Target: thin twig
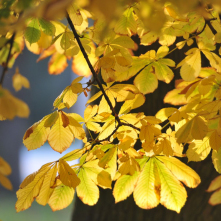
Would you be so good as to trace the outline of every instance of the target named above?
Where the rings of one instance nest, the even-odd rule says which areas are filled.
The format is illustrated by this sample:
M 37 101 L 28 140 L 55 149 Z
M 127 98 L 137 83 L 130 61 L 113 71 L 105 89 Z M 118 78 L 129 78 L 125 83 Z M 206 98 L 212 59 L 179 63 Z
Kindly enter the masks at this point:
M 104 96 L 115 118 L 119 125 L 123 125 L 122 124 L 119 117 L 114 108 L 103 87 L 102 84 L 99 79 L 91 63 L 83 46 L 80 40 L 79 35 L 78 35 L 76 30 L 69 16 L 70 15 L 67 15 L 67 19 L 70 27 L 77 41 L 81 51 L 90 69 L 92 74 Z
M 8 54 L 5 65 L 4 66 L 1 77 L 0 82 L 0 87 L 3 83 L 3 81 L 6 73 L 8 69 L 8 65 L 10 58 L 13 45 L 15 36 L 15 34 L 14 32 L 12 36 L 9 40 L 8 43 L 10 43 L 10 46 Z

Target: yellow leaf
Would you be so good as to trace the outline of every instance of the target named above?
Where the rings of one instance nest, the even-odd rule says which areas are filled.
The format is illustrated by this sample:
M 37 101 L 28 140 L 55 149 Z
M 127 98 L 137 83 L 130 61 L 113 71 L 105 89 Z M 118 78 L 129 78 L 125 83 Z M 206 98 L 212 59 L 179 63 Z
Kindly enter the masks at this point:
M 118 34 L 127 35 L 130 37 L 131 35 L 136 33 L 137 25 L 135 19 L 133 15 L 133 7 L 126 9 L 123 15 L 118 21 L 115 26 L 115 27 L 114 31 Z
M 107 188 L 111 189 L 112 188 L 111 185 L 112 182 L 110 174 L 104 170 L 100 172 L 97 177 L 97 181 L 98 185 L 105 189 Z
M 106 164 L 111 160 L 115 152 L 116 148 L 117 147 L 112 147 L 114 148 L 109 149 L 105 154 L 100 160 L 98 164 L 100 167 L 105 168 Z
M 13 188 L 13 187 L 9 179 L 0 173 L 0 182 L 2 186 L 9 190 L 12 190 Z
M 91 75 L 91 72 L 88 66 L 82 53 L 80 51 L 78 54 L 74 56 L 72 63 L 72 68 L 73 72 L 79 74 L 77 75 L 85 76 L 87 77 Z M 88 54 L 89 59 L 92 65 L 92 67 L 96 63 L 98 59 L 95 55 L 95 46 L 90 44 L 92 51 L 91 49 L 91 54 Z
M 167 83 L 167 84 L 170 83 L 174 76 L 173 72 L 169 67 L 159 60 L 158 62 L 154 62 L 153 65 L 154 69 L 157 79 L 163 81 Z M 164 60 L 163 58 L 162 61 Z
M 198 77 L 201 69 L 201 59 L 200 50 L 195 48 L 194 48 L 195 50 L 191 53 L 193 54 L 188 55 L 185 59 L 180 71 L 181 76 L 183 80 L 187 81 L 191 81 Z
M 115 121 L 116 120 L 110 120 L 112 121 L 107 121 L 102 127 L 101 131 L 99 135 L 99 139 L 101 140 L 106 138 L 110 135 L 111 135 L 115 128 L 116 128 Z
M 26 185 L 24 188 L 20 189 L 16 192 L 18 200 L 17 201 L 15 207 L 17 212 L 19 212 L 25 210 L 30 207 L 35 197 L 37 197 L 40 191 L 45 176 L 50 170 L 53 166 L 54 163 L 49 163 L 42 166 L 37 173 L 34 178 L 33 181 Z
M 71 114 L 65 114 L 68 116 L 69 120 L 69 128 L 71 132 L 74 136 L 74 137 L 78 139 L 83 140 L 86 136 L 85 132 L 82 126 L 73 118 Z
M 47 204 L 51 194 L 51 186 L 53 186 L 57 173 L 57 163 L 55 163 L 55 164 L 50 170 L 44 177 L 44 180 L 41 187 L 40 192 L 36 199 L 36 201 L 40 204 L 44 206 Z
M 53 211 L 55 211 L 63 209 L 70 205 L 70 204 L 73 200 L 75 191 L 74 190 L 74 189 L 64 185 L 60 185 L 56 187 L 55 188 L 52 193 L 49 199 L 48 203 L 52 210 Z
M 78 185 L 76 189 L 77 193 L 77 196 L 81 199 L 83 203 L 91 206 L 96 204 L 99 198 L 99 190 L 96 184 L 91 180 L 86 168 L 83 167 L 80 171 L 78 175 L 81 181 L 79 185 Z
M 16 67 L 16 71 L 12 78 L 13 84 L 14 89 L 17 91 L 19 91 L 22 87 L 29 88 L 30 88 L 30 84 L 27 78 L 23 76 L 19 73 L 19 69 L 17 68 Z
M 82 150 L 84 149 L 76 149 L 66 154 L 62 157 L 61 156 L 60 160 L 71 161 L 75 160 L 81 157 L 84 151 Z
M 221 148 L 218 149 L 220 150 L 215 151 L 217 150 L 213 150 L 212 155 L 212 160 L 215 168 L 218 173 L 221 173 Z
M 7 89 L 2 89 L 4 88 L 0 87 L 0 115 L 4 118 L 12 120 L 15 116 L 21 117 L 25 117 L 25 118 L 29 116 L 29 113 L 30 111 L 26 103 L 19 99 L 13 96 Z
M 207 190 L 207 192 L 211 192 L 216 190 L 220 188 L 221 188 L 221 175 L 220 175 L 216 177 L 210 184 Z
M 57 52 L 55 53 L 54 53 L 49 62 L 48 66 L 48 70 L 49 74 L 53 75 L 57 75 L 62 73 L 66 68 L 68 65 L 66 56 L 62 54 L 60 54 Z
M 126 175 L 128 174 L 133 175 L 136 171 L 140 171 L 140 169 L 139 165 L 136 160 L 132 157 L 124 157 L 127 159 L 123 160 L 122 158 L 123 158 L 123 157 L 119 159 L 123 161 L 120 165 L 118 170 L 122 175 Z
M 120 112 L 119 110 L 119 115 L 128 113 L 129 112 L 133 109 L 135 109 L 143 105 L 145 101 L 145 96 L 142 94 L 136 94 L 134 99 L 130 100 L 126 100 L 122 106 L 121 107 Z
M 80 26 L 83 22 L 83 17 L 82 17 L 80 9 L 76 4 L 72 3 L 68 8 L 67 11 L 70 17 L 70 18 L 74 25 Z
M 166 167 L 156 159 L 155 161 L 159 175 L 161 184 L 160 197 L 160 203 L 166 207 L 168 209 L 176 211 L 178 214 L 184 205 L 187 197 L 187 194 L 185 188 L 181 184 L 174 176 L 169 170 L 167 167 Z
M 55 123 L 52 127 L 48 135 L 48 141 L 50 145 L 52 148 L 53 149 L 58 152 L 61 153 L 69 147 L 73 141 L 74 138 L 72 133 L 69 128 L 70 127 L 64 127 L 61 115 L 61 113 L 59 113 L 59 117 Z
M 216 190 L 211 196 L 209 200 L 209 204 L 212 204 L 210 205 L 214 206 L 218 204 L 221 204 L 221 184 L 220 186 L 221 182 L 221 176 L 219 176 L 215 178 L 211 183 L 207 191 L 210 192 Z
M 48 115 L 41 120 L 33 125 L 28 129 L 24 135 L 23 140 L 24 145 L 26 146 L 28 150 L 33 150 L 38 148 L 44 144 L 46 142 L 50 129 L 51 128 L 47 127 L 44 126 L 47 119 L 48 119 Z
M 139 89 L 141 93 L 146 94 L 151 93 L 156 90 L 156 89 L 158 86 L 158 81 L 156 75 L 152 72 L 154 72 L 152 66 L 153 65 L 150 65 L 143 70 L 135 77 L 134 82 L 135 86 Z
M 76 93 L 73 93 L 72 88 L 70 85 L 69 87 L 64 95 L 63 100 L 63 102 L 67 108 L 70 108 L 71 107 L 76 103 L 78 96 Z
M 51 127 L 53 124 L 54 126 L 54 124 L 57 120 L 59 116 L 59 115 L 58 111 L 53 112 L 52 114 L 48 115 L 48 116 L 44 123 L 44 127 Z
M 138 172 L 135 172 L 132 176 L 130 175 L 124 175 L 122 176 L 118 179 L 117 180 L 114 187 L 113 194 L 115 199 L 115 203 L 125 200 L 128 196 L 129 197 L 134 190 L 135 186 L 137 182 L 138 176 Z
M 182 142 L 185 143 L 192 139 L 197 139 L 202 140 L 206 135 L 208 131 L 208 128 L 205 121 L 202 117 L 198 116 L 195 117 L 186 123 L 176 132 L 177 142 L 180 143 Z
M 187 186 L 191 188 L 195 188 L 200 184 L 201 180 L 199 176 L 196 172 L 186 165 L 177 159 L 173 157 L 157 156 L 156 158 L 163 162 L 166 167 L 170 170 L 177 179 L 181 181 Z
M 194 139 L 203 139 L 206 135 L 208 131 L 208 126 L 207 128 L 206 122 L 202 117 L 198 116 L 193 119 L 193 124 L 191 130 L 191 134 Z
M 92 117 L 96 115 L 98 110 L 98 106 L 96 105 L 93 106 L 89 105 L 85 108 L 84 114 L 84 118 L 85 122 L 89 121 Z
M 6 176 L 7 176 L 11 174 L 11 168 L 9 164 L 1 157 L 0 158 L 0 173 Z
M 80 183 L 80 179 L 77 176 L 75 172 L 69 165 L 67 162 L 61 159 L 59 161 L 59 173 L 61 182 L 65 185 L 71 187 L 75 189 Z
M 211 135 L 209 141 L 209 145 L 210 143 L 211 148 L 217 151 L 220 149 L 221 145 L 221 139 L 220 135 L 219 135 L 217 130 L 214 130 Z
M 195 140 L 190 144 L 186 153 L 187 155 L 188 161 L 194 161 L 196 162 L 204 160 L 207 157 L 211 150 L 210 141 L 209 137 L 206 137 L 202 140 Z
M 134 199 L 136 204 L 141 208 L 146 209 L 150 209 L 156 207 L 159 203 L 160 199 L 159 192 L 156 190 L 155 185 L 155 174 L 156 176 L 154 169 L 154 160 L 151 158 L 150 158 L 145 165 L 142 171 L 139 176 L 134 192 Z
M 164 108 L 160 110 L 159 110 L 155 116 L 156 116 L 156 118 L 160 119 L 162 122 L 166 120 L 176 111 L 178 110 L 175 108 Z

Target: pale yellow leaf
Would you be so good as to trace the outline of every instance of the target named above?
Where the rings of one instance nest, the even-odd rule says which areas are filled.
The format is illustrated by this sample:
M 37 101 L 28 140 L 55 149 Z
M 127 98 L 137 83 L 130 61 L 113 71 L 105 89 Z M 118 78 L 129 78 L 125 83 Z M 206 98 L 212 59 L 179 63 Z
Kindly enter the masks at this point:
M 139 176 L 134 192 L 134 199 L 136 204 L 141 208 L 146 209 L 150 209 L 155 207 L 159 204 L 160 198 L 159 194 L 155 189 L 155 181 L 154 164 L 154 160 L 151 158 L 150 158 L 145 165 L 142 171 Z

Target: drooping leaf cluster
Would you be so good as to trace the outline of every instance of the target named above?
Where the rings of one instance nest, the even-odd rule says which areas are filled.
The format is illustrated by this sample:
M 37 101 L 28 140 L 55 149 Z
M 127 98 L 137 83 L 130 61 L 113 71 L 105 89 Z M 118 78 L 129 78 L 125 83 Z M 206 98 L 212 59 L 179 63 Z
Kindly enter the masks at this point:
M 116 202 L 124 200 L 132 194 L 137 205 L 144 209 L 152 209 L 160 204 L 179 213 L 186 201 L 187 195 L 184 185 L 191 188 L 197 187 L 201 181 L 197 173 L 177 158 L 187 156 L 188 161 L 203 161 L 212 150 L 212 162 L 217 172 L 221 174 L 221 119 L 220 115 L 221 103 L 221 60 L 220 56 L 221 26 L 219 15 L 221 5 L 215 1 L 204 3 L 194 0 L 184 5 L 176 1 L 159 1 L 158 5 L 150 1 L 127 1 L 122 4 L 118 1 L 96 2 L 63 0 L 27 1 L 0 1 L 0 10 L 6 12 L 0 19 L 0 63 L 3 67 L 0 90 L 0 120 L 12 119 L 16 116 L 26 117 L 30 114 L 26 104 L 12 95 L 8 90 L 2 87 L 3 79 L 8 67 L 12 67 L 16 58 L 22 51 L 25 44 L 29 51 L 40 55 L 38 61 L 50 56 L 48 71 L 51 75 L 60 74 L 68 65 L 67 60 L 72 60 L 72 70 L 80 76 L 64 89 L 54 102 L 54 112 L 44 117 L 29 128 L 22 139 L 28 150 L 38 149 L 47 141 L 54 150 L 61 153 L 69 147 L 76 138 L 83 141 L 84 147 L 70 152 L 58 160 L 44 165 L 36 172 L 28 176 L 22 183 L 17 193 L 18 200 L 15 207 L 18 212 L 30 207 L 34 199 L 41 205 L 49 204 L 53 211 L 67 207 L 73 199 L 75 191 L 77 195 L 85 204 L 92 205 L 96 204 L 99 198 L 99 187 L 113 189 L 113 195 Z M 175 89 L 165 95 L 164 102 L 180 106 L 160 109 L 155 116 L 147 116 L 143 113 L 136 113 L 136 108 L 145 105 L 145 95 L 154 92 L 158 87 L 158 80 L 169 84 L 174 77 L 173 68 L 180 68 L 181 79 L 177 81 Z M 91 87 L 96 87 L 100 90 L 88 99 L 84 114 L 66 113 L 64 109 L 72 107 L 77 101 L 79 94 L 84 93 L 87 97 Z M 220 190 L 220 175 L 211 184 L 208 191 L 215 191 L 209 202 L 213 205 L 221 203 Z M 12 79 L 16 91 L 24 87 L 29 88 L 29 81 L 17 71 Z M 185 58 L 178 63 L 166 57 L 174 51 L 182 49 L 186 44 L 189 48 L 185 53 Z M 161 46 L 156 50 L 150 50 L 139 56 L 134 56 L 133 52 L 141 45 L 147 46 L 157 41 Z M 92 79 L 85 85 L 79 83 L 83 78 L 92 75 Z M 206 57 L 211 66 L 202 67 L 202 56 Z M 132 39 L 135 34 L 140 38 L 140 45 L 136 44 Z M 66 16 L 69 25 L 64 25 L 60 20 Z M 122 104 L 118 113 L 115 108 L 118 103 Z M 137 142 L 142 143 L 138 150 L 134 148 Z M 79 159 L 79 164 L 72 165 L 71 161 Z M 132 78 L 133 84 L 124 83 Z M 94 21 L 93 25 L 89 26 L 90 19 Z M 184 146 L 188 149 L 184 153 Z M 86 137 L 87 131 L 90 137 Z M 97 105 L 92 104 L 96 101 Z

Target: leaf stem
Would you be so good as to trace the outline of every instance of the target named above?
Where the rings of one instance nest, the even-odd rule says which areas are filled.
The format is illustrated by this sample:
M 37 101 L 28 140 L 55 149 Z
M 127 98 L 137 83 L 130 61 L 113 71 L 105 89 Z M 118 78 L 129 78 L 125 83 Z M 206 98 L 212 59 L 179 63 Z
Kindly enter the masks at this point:
M 8 65 L 10 58 L 13 45 L 16 33 L 13 33 L 12 37 L 11 37 L 7 43 L 11 44 L 10 45 L 9 51 L 8 54 L 5 65 L 4 66 L 1 77 L 0 82 L 0 87 L 3 83 L 3 81 L 6 73 L 8 69 Z

